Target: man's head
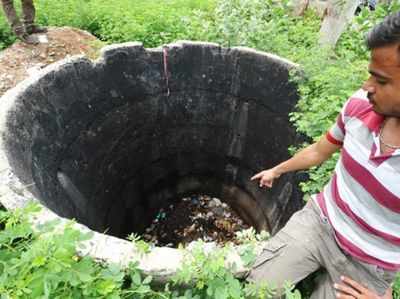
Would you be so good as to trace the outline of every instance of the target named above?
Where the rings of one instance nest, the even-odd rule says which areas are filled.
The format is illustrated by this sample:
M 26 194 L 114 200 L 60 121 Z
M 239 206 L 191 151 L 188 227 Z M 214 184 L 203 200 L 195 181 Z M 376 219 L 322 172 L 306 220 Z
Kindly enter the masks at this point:
M 400 117 L 400 11 L 387 17 L 379 24 L 374 27 L 369 34 L 366 41 L 368 47 L 371 51 L 371 57 L 369 67 L 369 71 L 371 75 L 368 80 L 364 83 L 363 87 L 368 93 L 368 97 L 376 112 L 386 116 L 391 116 Z

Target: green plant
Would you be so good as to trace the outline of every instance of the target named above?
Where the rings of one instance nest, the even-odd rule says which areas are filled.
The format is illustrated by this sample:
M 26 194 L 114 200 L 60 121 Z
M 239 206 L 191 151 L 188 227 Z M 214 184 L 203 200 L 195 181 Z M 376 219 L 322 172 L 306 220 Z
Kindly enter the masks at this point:
M 185 259 L 182 267 L 174 279 L 174 284 L 184 284 L 189 285 L 194 282 L 191 289 L 187 290 L 182 294 L 175 292 L 173 296 L 180 295 L 184 298 L 217 298 L 221 299 L 250 298 L 265 298 L 273 293 L 267 287 L 261 287 L 250 284 L 249 285 L 243 284 L 233 276 L 232 272 L 237 265 L 226 265 L 226 257 L 229 247 L 220 248 L 216 247 L 207 250 L 203 242 L 200 241 L 193 244 L 192 249 L 185 252 Z
M 226 265 L 227 252 L 231 249 L 229 245 L 223 248 L 216 247 L 208 248 L 201 242 L 197 242 L 189 249 L 184 249 L 185 259 L 184 264 L 171 283 L 167 284 L 163 287 L 152 286 L 152 276 L 146 276 L 139 270 L 137 262 L 133 262 L 125 269 L 115 264 L 105 264 L 98 262 L 87 256 L 77 256 L 76 251 L 81 242 L 90 238 L 93 234 L 85 234 L 75 229 L 73 220 L 63 225 L 58 221 L 49 222 L 33 227 L 30 220 L 40 209 L 37 205 L 32 204 L 23 209 L 18 209 L 12 212 L 0 210 L 0 288 L 1 298 L 7 299 L 22 298 L 69 298 L 73 299 L 86 298 L 134 298 L 141 299 L 160 298 L 164 299 L 181 298 L 212 298 L 225 299 L 254 298 L 261 299 L 274 293 L 267 286 L 244 283 L 234 277 L 232 273 L 236 265 Z M 258 240 L 265 239 L 265 234 L 256 235 L 253 231 L 243 232 L 243 245 L 251 245 Z M 142 240 L 133 234 L 130 239 L 137 245 Z M 289 285 L 285 288 L 288 294 L 296 294 Z M 146 254 L 149 248 L 147 244 L 142 244 Z M 182 290 L 182 285 L 187 285 Z
M 150 244 L 141 239 L 141 236 L 138 235 L 134 233 L 132 233 L 126 238 L 129 240 L 135 245 L 141 255 L 142 255 L 146 254 L 150 252 L 151 248 Z
M 91 32 L 102 40 L 111 43 L 118 43 L 130 41 L 141 41 L 147 47 L 153 47 L 176 40 L 180 35 L 184 35 L 188 30 L 184 21 L 185 17 L 189 17 L 198 10 L 202 10 L 206 11 L 212 9 L 212 0 L 188 0 L 190 1 L 176 0 L 162 1 L 158 0 L 138 1 L 120 0 L 117 4 L 111 1 L 101 0 L 69 0 L 61 2 L 39 0 L 37 4 L 39 14 L 38 17 L 39 22 L 49 25 L 62 26 L 67 25 L 87 30 Z
M 75 229 L 72 221 L 61 227 L 57 221 L 49 222 L 33 228 L 30 222 L 30 217 L 39 210 L 38 206 L 32 204 L 23 209 L 18 209 L 13 212 L 0 211 L 0 223 L 3 228 L 0 232 L 0 290 L 1 298 L 72 298 L 132 298 L 133 294 L 141 296 L 136 298 L 167 298 L 168 293 L 151 290 L 150 284 L 151 277 L 142 279 L 142 275 L 134 262 L 126 271 L 117 265 L 98 263 L 88 257 L 80 257 L 76 255 L 76 248 L 80 242 L 91 237 L 91 234 L 84 234 Z

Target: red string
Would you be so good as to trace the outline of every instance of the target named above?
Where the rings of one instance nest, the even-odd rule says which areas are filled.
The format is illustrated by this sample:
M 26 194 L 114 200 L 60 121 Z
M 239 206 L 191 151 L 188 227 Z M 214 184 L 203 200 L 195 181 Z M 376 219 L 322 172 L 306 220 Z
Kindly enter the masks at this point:
M 168 64 L 168 47 L 164 46 L 163 49 L 163 53 L 164 71 L 164 76 L 166 81 L 167 91 L 167 96 L 171 95 L 170 94 L 169 83 Z

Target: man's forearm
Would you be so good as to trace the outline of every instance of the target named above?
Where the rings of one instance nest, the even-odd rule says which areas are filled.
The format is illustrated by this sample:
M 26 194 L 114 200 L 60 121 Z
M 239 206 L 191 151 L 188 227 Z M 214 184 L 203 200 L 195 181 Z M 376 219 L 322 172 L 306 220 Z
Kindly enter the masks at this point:
M 333 153 L 337 151 L 341 147 L 330 143 L 324 135 L 319 141 L 309 146 L 297 153 L 290 159 L 274 167 L 274 168 L 278 175 L 280 175 L 288 172 L 306 169 L 319 165 L 331 157 Z
M 315 144 L 313 144 L 304 149 L 297 153 L 291 158 L 285 161 L 274 167 L 275 171 L 280 175 L 288 172 L 307 169 L 320 164 L 325 161 L 325 157 L 320 155 L 314 151 L 314 147 L 315 149 Z
M 339 149 L 340 145 L 333 144 L 327 140 L 326 136 L 323 136 L 318 142 L 313 144 L 302 150 L 295 155 L 290 159 L 270 169 L 264 170 L 258 173 L 251 177 L 251 180 L 259 180 L 259 187 L 267 187 L 271 188 L 274 180 L 278 178 L 283 174 L 292 171 L 300 170 L 309 168 L 320 164 L 331 157 L 333 153 Z

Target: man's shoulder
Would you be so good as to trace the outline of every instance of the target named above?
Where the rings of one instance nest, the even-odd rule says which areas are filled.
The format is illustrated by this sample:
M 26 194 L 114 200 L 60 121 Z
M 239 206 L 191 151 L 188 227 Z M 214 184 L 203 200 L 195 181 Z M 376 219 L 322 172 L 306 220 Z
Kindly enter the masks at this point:
M 358 117 L 366 114 L 367 113 L 373 112 L 372 107 L 367 97 L 367 92 L 361 89 L 357 91 L 347 100 L 345 104 L 344 111 L 344 116 L 349 117 Z

